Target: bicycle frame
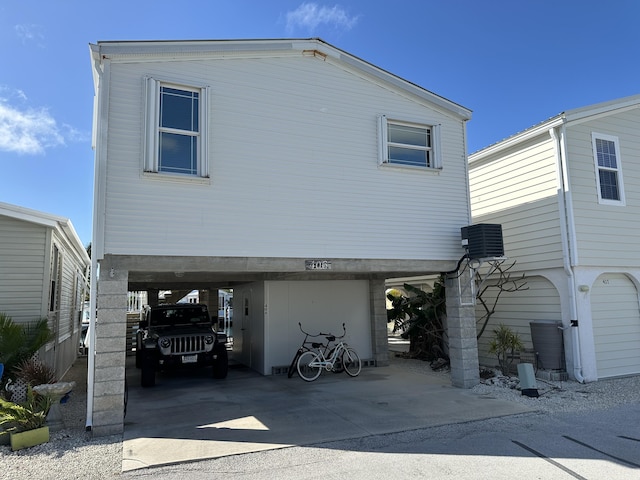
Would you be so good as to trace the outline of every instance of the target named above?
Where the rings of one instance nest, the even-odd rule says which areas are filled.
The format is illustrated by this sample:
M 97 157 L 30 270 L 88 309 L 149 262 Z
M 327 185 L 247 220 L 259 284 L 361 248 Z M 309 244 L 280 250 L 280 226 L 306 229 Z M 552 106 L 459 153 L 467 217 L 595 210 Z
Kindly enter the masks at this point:
M 288 371 L 288 377 L 291 378 L 294 373 L 298 358 L 306 351 L 313 351 L 319 353 L 324 358 L 330 348 L 332 342 L 336 340 L 335 336 L 331 334 L 321 332 L 315 335 L 310 334 L 302 329 L 301 322 L 298 322 L 300 330 L 305 336 L 300 346 L 296 352 L 290 365 Z M 309 338 L 314 338 L 324 336 L 328 340 L 326 344 L 319 342 L 310 341 Z M 344 330 L 344 323 L 343 328 Z
M 317 367 L 324 368 L 328 371 L 332 371 L 334 368 L 335 362 L 340 358 L 348 346 L 345 342 L 340 341 L 333 349 L 333 354 L 327 359 L 325 356 L 325 352 L 321 351 L 318 352 L 318 355 L 322 360 L 318 362 L 310 362 L 308 367 Z

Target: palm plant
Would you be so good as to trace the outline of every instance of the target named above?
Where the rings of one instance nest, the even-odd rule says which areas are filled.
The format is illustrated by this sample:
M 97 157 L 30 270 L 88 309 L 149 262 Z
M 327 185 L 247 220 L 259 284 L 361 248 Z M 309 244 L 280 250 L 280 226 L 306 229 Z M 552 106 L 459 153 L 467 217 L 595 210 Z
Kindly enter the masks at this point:
M 508 327 L 501 323 L 498 328 L 494 330 L 494 336 L 489 345 L 489 353 L 496 355 L 503 375 L 509 375 L 510 370 L 514 359 L 514 354 L 524 349 L 524 346 L 520 338 L 518 333 L 514 332 Z
M 45 318 L 40 319 L 26 324 L 19 324 L 14 322 L 7 314 L 0 312 L 0 363 L 4 364 L 5 375 L 3 377 L 3 386 L 7 380 L 16 378 L 16 368 L 24 361 L 33 357 L 37 351 L 52 339 L 52 333 Z

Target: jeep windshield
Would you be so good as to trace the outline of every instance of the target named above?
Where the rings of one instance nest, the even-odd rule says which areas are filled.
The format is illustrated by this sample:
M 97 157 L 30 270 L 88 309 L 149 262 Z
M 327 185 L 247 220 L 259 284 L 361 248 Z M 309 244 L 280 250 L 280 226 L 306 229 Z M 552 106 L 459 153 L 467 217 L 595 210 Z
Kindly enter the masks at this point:
M 163 308 L 151 309 L 151 315 L 150 324 L 157 327 L 170 327 L 182 325 L 191 325 L 210 326 L 211 322 L 206 308 L 200 307 L 181 307 L 179 308 Z

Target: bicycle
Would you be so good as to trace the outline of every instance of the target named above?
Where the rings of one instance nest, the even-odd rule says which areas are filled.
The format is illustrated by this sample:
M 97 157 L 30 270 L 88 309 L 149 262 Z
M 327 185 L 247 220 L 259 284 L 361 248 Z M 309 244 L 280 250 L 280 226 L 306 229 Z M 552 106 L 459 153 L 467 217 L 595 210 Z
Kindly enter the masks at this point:
M 346 343 L 340 340 L 327 357 L 325 353 L 328 347 L 323 350 L 321 349 L 317 352 L 310 350 L 302 352 L 298 358 L 297 363 L 297 369 L 298 373 L 303 380 L 310 382 L 316 380 L 320 375 L 323 369 L 329 371 L 344 370 L 349 376 L 354 377 L 360 373 L 361 369 L 361 361 L 356 351 Z M 342 339 L 346 334 L 345 324 L 343 324 L 343 335 L 334 339 Z
M 331 334 L 321 333 L 314 335 L 309 334 L 303 330 L 300 322 L 298 322 L 301 332 L 305 334 L 305 337 L 293 358 L 288 370 L 288 378 L 291 378 L 297 370 L 297 363 L 300 356 L 305 352 L 323 349 L 325 354 L 329 347 L 330 343 L 335 341 L 336 337 Z M 328 342 L 326 345 L 321 342 L 308 341 L 309 337 L 315 338 L 320 336 L 324 336 Z M 341 373 L 340 366 L 336 365 L 335 373 Z M 333 349 L 329 352 L 329 356 L 333 354 Z M 311 344 L 311 348 L 307 346 Z

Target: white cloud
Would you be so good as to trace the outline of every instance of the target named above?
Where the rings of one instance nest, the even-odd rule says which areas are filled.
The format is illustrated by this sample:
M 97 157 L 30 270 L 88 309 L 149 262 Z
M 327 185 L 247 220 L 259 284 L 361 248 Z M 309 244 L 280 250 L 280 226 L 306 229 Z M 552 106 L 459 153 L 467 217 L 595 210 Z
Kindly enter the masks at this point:
M 19 38 L 21 39 L 24 44 L 29 43 L 35 43 L 42 48 L 44 45 L 44 35 L 42 32 L 42 27 L 38 25 L 32 24 L 19 24 L 14 26 L 14 29 Z
M 0 97 L 0 151 L 22 154 L 44 154 L 47 148 L 58 146 L 65 144 L 65 137 L 55 121 L 46 108 L 20 108 L 10 104 L 8 99 Z M 16 95 L 26 98 L 23 92 L 16 92 Z M 4 93 L 5 89 L 0 88 L 0 93 Z
M 308 2 L 300 5 L 296 10 L 288 12 L 286 16 L 287 26 L 287 31 L 290 33 L 298 29 L 303 29 L 312 34 L 320 25 L 324 25 L 332 27 L 336 29 L 350 30 L 358 22 L 358 16 L 349 16 L 347 12 L 340 6 L 336 5 L 332 7 L 320 6 L 316 3 Z

